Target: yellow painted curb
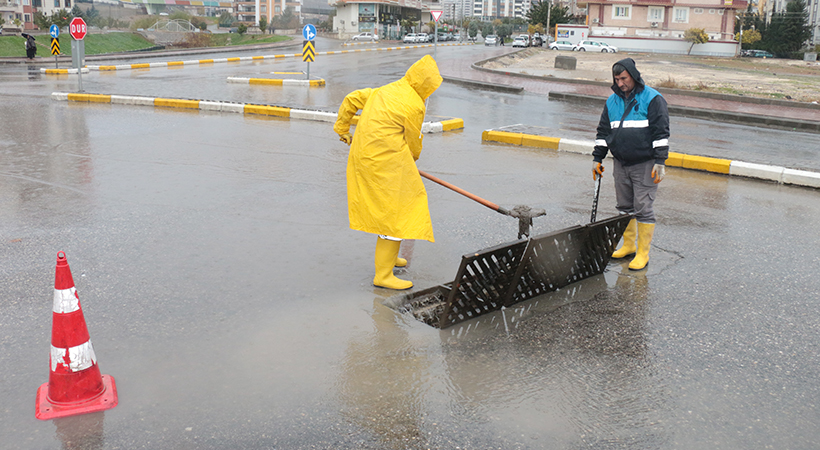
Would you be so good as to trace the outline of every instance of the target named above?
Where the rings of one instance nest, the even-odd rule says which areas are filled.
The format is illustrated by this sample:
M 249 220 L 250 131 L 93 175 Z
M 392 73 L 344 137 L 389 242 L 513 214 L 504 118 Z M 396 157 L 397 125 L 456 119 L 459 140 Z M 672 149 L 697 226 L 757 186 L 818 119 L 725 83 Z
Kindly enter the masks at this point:
M 684 158 L 684 154 L 673 152 L 668 152 L 668 158 L 666 161 L 665 165 L 671 167 L 683 167 Z
M 134 64 L 131 64 L 131 68 L 134 69 L 146 68 L 150 68 L 150 64 L 148 63 L 138 63 Z
M 45 73 L 48 74 L 68 74 L 68 69 L 46 69 Z
M 522 146 L 539 148 L 558 149 L 560 139 L 551 137 L 532 135 L 522 135 Z
M 169 61 L 168 63 L 167 61 L 167 66 L 180 66 L 184 65 L 184 61 Z
M 725 174 L 729 174 L 730 170 L 731 162 L 730 160 L 707 157 L 688 155 L 684 155 L 682 168 L 692 169 Z
M 285 117 L 290 117 L 290 108 L 277 107 L 273 106 L 255 105 L 246 104 L 243 111 L 247 114 L 254 114 L 274 116 Z
M 450 120 L 445 120 L 441 122 L 443 131 L 446 131 L 458 129 L 464 129 L 464 124 L 463 119 L 448 119 Z
M 263 60 L 264 58 L 264 56 L 254 56 L 253 55 L 252 60 Z
M 117 70 L 117 67 L 113 65 L 106 65 L 102 66 L 99 66 L 99 70 L 102 71 L 113 71 Z
M 523 137 L 523 133 L 515 133 L 498 131 L 490 130 L 485 130 L 482 134 L 482 140 L 517 145 L 522 145 Z
M 241 60 L 241 58 L 239 57 L 233 57 L 231 58 L 227 58 L 227 62 L 240 62 Z
M 319 79 L 321 80 L 310 80 L 310 81 L 309 85 L 314 87 L 317 86 L 325 86 L 325 80 L 323 79 Z
M 283 80 L 281 79 L 270 79 L 254 78 L 250 78 L 249 80 L 249 84 L 254 85 L 283 85 Z
M 202 64 L 210 64 L 214 63 L 214 60 L 212 59 L 206 59 L 202 60 L 199 60 L 199 63 Z
M 199 109 L 199 101 L 195 100 L 168 99 L 163 98 L 154 98 L 154 105 L 156 106 L 163 107 L 178 108 L 195 109 Z
M 89 94 L 68 93 L 68 101 L 84 102 L 95 103 L 111 103 L 111 95 Z

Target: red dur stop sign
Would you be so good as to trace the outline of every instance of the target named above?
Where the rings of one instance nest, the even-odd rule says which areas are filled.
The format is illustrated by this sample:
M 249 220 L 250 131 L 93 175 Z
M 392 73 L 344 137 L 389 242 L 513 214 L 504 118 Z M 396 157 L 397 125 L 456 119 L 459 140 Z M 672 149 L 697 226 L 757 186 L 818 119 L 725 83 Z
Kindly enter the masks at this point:
M 76 17 L 71 20 L 69 27 L 69 32 L 72 37 L 76 40 L 83 40 L 87 33 L 87 26 L 85 21 L 80 17 Z

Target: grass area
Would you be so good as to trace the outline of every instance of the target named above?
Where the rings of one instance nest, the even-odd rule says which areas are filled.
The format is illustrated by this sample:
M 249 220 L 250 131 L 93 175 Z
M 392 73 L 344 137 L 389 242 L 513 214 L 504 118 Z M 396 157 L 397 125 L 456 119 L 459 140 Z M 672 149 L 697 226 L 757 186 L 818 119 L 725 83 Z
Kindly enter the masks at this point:
M 152 47 L 155 45 L 138 33 L 124 32 L 115 32 L 103 34 L 90 34 L 85 37 L 85 55 L 93 55 L 138 50 Z M 235 46 L 274 43 L 293 39 L 287 36 L 267 35 L 212 34 L 202 33 L 193 36 L 209 37 L 204 42 L 196 39 L 197 43 L 202 42 L 200 46 L 223 47 L 228 45 Z M 25 57 L 24 39 L 19 36 L 0 36 L 0 57 Z M 36 36 L 38 47 L 37 57 L 50 57 L 51 38 L 48 34 Z M 66 33 L 60 33 L 60 49 L 63 55 L 71 55 L 71 37 Z
M 227 46 L 227 38 L 231 39 L 230 45 L 254 45 L 280 42 L 292 39 L 291 37 L 274 35 L 249 35 L 247 34 L 241 35 L 234 33 L 223 33 L 219 34 L 211 34 L 211 46 L 215 46 L 219 47 L 223 46 Z

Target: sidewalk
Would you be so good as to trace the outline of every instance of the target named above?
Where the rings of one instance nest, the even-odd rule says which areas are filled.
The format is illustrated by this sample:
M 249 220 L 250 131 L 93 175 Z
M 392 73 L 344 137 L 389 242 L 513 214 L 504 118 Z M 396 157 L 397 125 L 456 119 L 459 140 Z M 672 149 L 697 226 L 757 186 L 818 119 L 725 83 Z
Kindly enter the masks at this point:
M 771 100 L 684 90 L 660 89 L 670 106 L 741 114 L 749 119 L 748 124 L 757 123 L 764 126 L 771 120 L 765 118 L 792 119 L 796 121 L 820 123 L 820 105 L 779 100 Z M 589 81 L 526 74 L 482 68 L 478 66 L 482 61 L 477 62 L 468 57 L 442 60 L 438 63 L 442 76 L 512 87 L 520 87 L 527 91 L 547 95 L 554 91 L 567 94 L 577 94 L 604 99 L 612 93 L 609 84 Z M 520 50 L 498 48 L 488 52 L 491 60 Z M 562 71 L 562 76 L 566 76 L 573 71 Z

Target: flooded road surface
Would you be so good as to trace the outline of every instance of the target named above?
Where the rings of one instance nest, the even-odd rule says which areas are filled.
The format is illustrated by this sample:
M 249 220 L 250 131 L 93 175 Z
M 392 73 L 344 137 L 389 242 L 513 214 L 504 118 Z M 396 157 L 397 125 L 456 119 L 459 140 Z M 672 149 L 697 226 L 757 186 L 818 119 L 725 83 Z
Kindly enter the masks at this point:
M 26 94 L 3 93 L 0 184 L 0 284 L 6 294 L 0 304 L 1 383 L 0 442 L 8 449 L 222 448 L 333 449 L 571 449 L 814 448 L 820 438 L 817 373 L 820 326 L 817 311 L 820 206 L 818 191 L 670 168 L 657 196 L 658 225 L 648 270 L 630 273 L 623 262 L 612 262 L 606 273 L 514 307 L 440 331 L 383 305 L 395 292 L 372 287 L 374 236 L 348 230 L 345 184 L 346 147 L 325 123 L 200 112 L 54 102 L 30 79 Z M 583 223 L 589 218 L 593 189 L 587 156 L 480 143 L 480 131 L 493 114 L 510 119 L 521 115 L 509 102 L 533 110 L 533 98 L 480 93 L 444 85 L 437 113 L 453 108 L 480 124 L 461 131 L 426 136 L 419 168 L 503 206 L 525 204 L 548 212 L 533 222 L 536 235 Z M 120 405 L 103 413 L 51 421 L 33 418 L 36 388 L 47 381 L 55 259 L 59 250 L 67 254 L 101 371 L 116 378 Z M 422 289 L 453 280 L 461 255 L 516 239 L 518 222 L 426 181 L 437 242 L 404 242 L 403 253 L 411 262 L 401 275 Z M 616 214 L 610 172 L 605 173 L 598 218 Z M 557 122 L 564 106 L 549 105 L 535 114 Z

